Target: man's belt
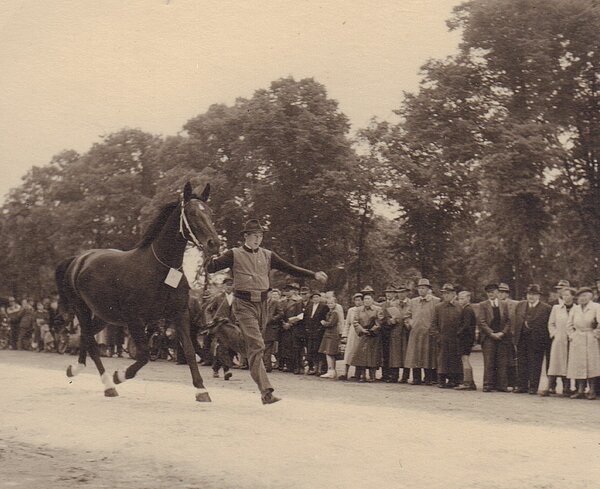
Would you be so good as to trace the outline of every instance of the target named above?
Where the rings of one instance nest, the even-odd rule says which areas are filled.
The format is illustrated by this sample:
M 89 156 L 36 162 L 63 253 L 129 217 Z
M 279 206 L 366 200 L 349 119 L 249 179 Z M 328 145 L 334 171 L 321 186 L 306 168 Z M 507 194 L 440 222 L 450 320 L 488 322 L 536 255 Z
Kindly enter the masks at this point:
M 233 294 L 236 298 L 247 301 L 254 302 L 261 302 L 267 300 L 268 296 L 268 291 L 242 291 L 234 290 Z

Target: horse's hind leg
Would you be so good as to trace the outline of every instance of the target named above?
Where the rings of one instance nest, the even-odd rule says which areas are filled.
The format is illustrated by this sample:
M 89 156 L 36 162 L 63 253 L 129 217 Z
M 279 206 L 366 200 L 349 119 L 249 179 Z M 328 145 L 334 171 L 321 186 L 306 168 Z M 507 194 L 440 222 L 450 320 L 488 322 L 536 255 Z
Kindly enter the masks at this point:
M 78 359 L 78 364 L 74 365 L 70 364 L 67 368 L 66 373 L 67 377 L 73 377 L 77 375 L 86 367 L 87 347 L 87 336 L 89 333 L 89 328 L 83 326 L 91 320 L 91 315 L 87 306 L 80 304 L 74 307 L 75 313 L 80 325 L 80 343 Z
M 136 361 L 123 372 L 122 370 L 115 371 L 113 375 L 113 380 L 115 384 L 121 383 L 133 378 L 142 367 L 148 363 L 149 359 L 149 353 L 148 340 L 145 331 L 145 324 L 141 321 L 137 321 L 137 322 L 129 324 L 129 331 L 131 338 L 134 342 L 136 347 Z
M 103 329 L 105 325 L 95 321 L 94 328 L 88 338 L 88 341 L 86 347 L 99 372 L 103 384 L 105 389 L 103 394 L 107 397 L 115 397 L 119 395 L 116 389 L 112 378 L 110 374 L 106 372 L 106 371 L 101 360 L 99 347 L 95 339 L 94 335 Z

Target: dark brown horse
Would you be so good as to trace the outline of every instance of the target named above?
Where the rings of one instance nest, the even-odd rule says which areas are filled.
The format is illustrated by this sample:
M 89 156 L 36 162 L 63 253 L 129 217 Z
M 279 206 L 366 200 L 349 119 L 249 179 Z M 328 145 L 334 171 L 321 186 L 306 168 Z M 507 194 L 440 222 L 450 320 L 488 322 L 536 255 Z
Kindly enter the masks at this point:
M 137 247 L 128 251 L 101 249 L 91 250 L 61 262 L 56 268 L 56 280 L 62 304 L 75 313 L 79 320 L 81 328 L 81 345 L 78 364 L 67 367 L 67 376 L 73 377 L 84 368 L 88 352 L 98 369 L 105 389 L 105 397 L 118 396 L 115 385 L 132 378 L 149 360 L 148 343 L 145 333 L 145 323 L 153 320 L 164 319 L 176 325 L 196 391 L 196 400 L 210 402 L 210 398 L 198 369 L 190 336 L 189 285 L 182 271 L 183 256 L 188 240 L 208 254 L 216 254 L 220 245 L 219 239 L 212 223 L 211 212 L 206 203 L 211 189 L 208 184 L 200 196 L 193 194 L 189 181 L 185 186 L 182 199 L 164 206 L 147 230 Z M 94 335 L 103 329 L 106 323 L 126 326 L 137 348 L 137 360 L 124 371 L 115 371 L 112 376 L 105 371 Z

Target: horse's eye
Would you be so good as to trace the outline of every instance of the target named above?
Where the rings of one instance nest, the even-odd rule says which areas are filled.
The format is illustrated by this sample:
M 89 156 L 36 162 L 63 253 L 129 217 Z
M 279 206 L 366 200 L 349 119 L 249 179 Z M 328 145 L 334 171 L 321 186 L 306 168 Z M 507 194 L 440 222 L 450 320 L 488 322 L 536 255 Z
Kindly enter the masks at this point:
M 198 203 L 198 208 L 203 211 L 205 210 L 204 205 L 202 203 Z

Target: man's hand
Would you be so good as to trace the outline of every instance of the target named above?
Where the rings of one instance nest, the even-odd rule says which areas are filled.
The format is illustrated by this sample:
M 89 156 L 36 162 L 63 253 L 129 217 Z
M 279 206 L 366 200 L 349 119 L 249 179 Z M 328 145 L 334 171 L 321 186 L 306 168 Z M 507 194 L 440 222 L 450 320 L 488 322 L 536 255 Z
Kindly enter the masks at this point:
M 315 279 L 324 284 L 327 282 L 328 277 L 326 273 L 322 271 L 319 271 L 315 273 Z

